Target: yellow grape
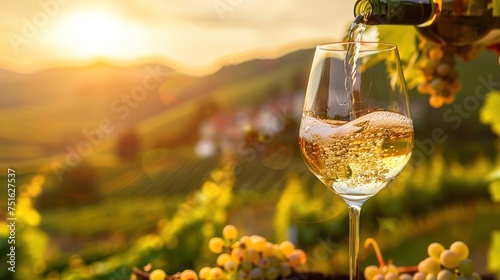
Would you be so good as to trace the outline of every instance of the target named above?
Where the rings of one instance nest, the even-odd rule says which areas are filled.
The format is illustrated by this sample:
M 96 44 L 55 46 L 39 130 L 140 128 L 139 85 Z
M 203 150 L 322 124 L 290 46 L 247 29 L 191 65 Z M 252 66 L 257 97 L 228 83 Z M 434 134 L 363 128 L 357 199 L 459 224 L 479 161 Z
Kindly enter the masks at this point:
M 292 253 L 288 259 L 288 263 L 290 266 L 291 267 L 296 269 L 297 268 L 300 266 L 300 258 L 298 254 L 294 254 Z
M 235 261 L 234 261 L 230 259 L 225 262 L 223 266 L 225 270 L 226 271 L 231 274 L 234 274 L 236 271 L 238 267 L 238 266 Z M 182 278 L 181 280 L 183 280 Z
M 439 260 L 441 252 L 442 253 L 445 249 L 444 247 L 441 243 L 435 242 L 429 245 L 427 249 L 428 256 L 434 259 Z
M 437 74 L 444 77 L 445 76 L 450 73 L 451 68 L 450 65 L 449 65 L 445 63 L 440 63 L 436 69 Z
M 426 276 L 426 273 L 422 272 L 423 271 L 420 271 L 416 272 L 413 276 L 413 280 L 425 280 Z
M 299 261 L 300 265 L 304 265 L 307 261 L 307 256 L 305 252 L 301 249 L 295 249 L 292 253 L 292 255 L 290 256 L 297 255 L 298 255 L 299 259 Z
M 429 103 L 433 108 L 437 108 L 441 107 L 444 103 L 444 98 L 442 96 L 434 95 L 429 98 Z
M 246 255 L 244 250 L 240 248 L 236 248 L 232 250 L 231 253 L 232 258 L 238 263 L 240 263 L 246 259 Z
M 263 251 L 263 255 L 267 257 L 271 257 L 274 256 L 274 250 L 273 246 L 274 244 L 270 242 L 266 242 L 266 245 Z
M 279 245 L 280 249 L 284 255 L 284 256 L 288 258 L 292 253 L 295 249 L 295 245 L 292 242 L 288 241 L 284 241 Z
M 469 249 L 467 245 L 463 242 L 461 241 L 457 241 L 453 243 L 452 243 L 450 247 L 450 250 L 454 252 L 457 256 L 459 260 L 465 259 L 468 257 L 469 253 Z
M 391 272 L 397 275 L 399 274 L 399 272 L 397 268 L 394 264 L 390 264 L 386 265 L 382 267 L 381 268 L 381 272 L 382 274 L 386 274 L 390 272 Z
M 240 239 L 240 243 L 243 244 L 243 249 L 248 248 L 249 248 L 250 242 L 250 237 L 248 236 L 242 236 Z
M 427 274 L 425 278 L 425 280 L 437 280 L 437 276 L 434 274 Z
M 401 280 L 412 280 L 413 278 L 411 274 L 407 273 L 403 273 L 399 275 L 398 279 Z
M 440 61 L 443 57 L 443 50 L 439 47 L 435 47 L 431 49 L 430 48 L 428 55 L 431 60 L 436 61 Z
M 198 276 L 195 271 L 191 270 L 187 269 L 189 270 L 184 270 L 181 274 L 181 280 L 198 280 Z
M 385 278 L 383 274 L 382 273 L 378 273 L 374 275 L 372 279 L 373 280 L 385 280 Z
M 418 265 L 418 270 L 426 274 L 432 274 L 436 275 L 440 270 L 441 268 L 441 264 L 436 260 L 430 257 L 428 257 L 420 262 Z
M 200 269 L 199 274 L 200 279 L 208 279 L 210 275 L 211 268 L 209 267 L 204 267 Z
M 220 254 L 217 258 L 216 262 L 218 266 L 222 266 L 228 261 L 232 258 L 231 257 L 230 255 L 226 253 L 221 253 L 223 254 Z
M 393 272 L 389 272 L 384 275 L 384 280 L 397 280 L 398 278 L 397 274 L 396 274 Z
M 260 257 L 258 252 L 253 248 L 249 248 L 247 251 L 247 257 L 248 261 L 249 261 L 255 265 L 257 265 L 259 261 Z
M 364 271 L 364 276 L 366 280 L 372 280 L 372 279 L 375 275 L 379 273 L 379 267 L 374 265 L 369 265 L 371 266 L 367 266 Z
M 438 92 L 442 92 L 446 85 L 444 80 L 440 78 L 434 78 L 431 83 L 432 88 L 436 91 Z
M 437 280 L 455 280 L 455 274 L 449 270 L 447 269 L 442 269 L 437 275 Z
M 277 257 L 278 258 L 282 258 L 284 254 L 283 253 L 279 245 L 275 244 L 273 244 L 273 256 Z
M 240 248 L 242 249 L 244 248 L 244 244 L 242 242 L 238 241 L 234 242 L 231 246 L 232 249 Z
M 252 235 L 254 236 L 251 236 L 250 248 L 253 248 L 259 252 L 263 252 L 266 247 L 267 242 L 265 238 L 261 236 L 256 235 Z
M 167 275 L 164 270 L 159 269 L 155 269 L 150 273 L 149 278 L 151 280 L 165 280 L 167 276 Z
M 215 238 L 211 238 L 208 245 L 211 252 L 217 254 L 222 252 L 224 247 L 225 243 L 223 239 L 218 237 L 213 237 Z
M 422 94 L 431 94 L 432 87 L 431 87 L 430 83 L 424 82 L 425 83 L 420 83 L 417 87 L 417 91 Z
M 210 270 L 209 277 L 210 280 L 221 280 L 225 278 L 225 274 L 223 270 L 219 267 L 215 267 Z
M 441 253 L 440 258 L 441 264 L 446 268 L 450 269 L 454 269 L 458 267 L 459 261 L 458 255 L 453 251 L 449 250 L 445 250 Z
M 238 232 L 236 227 L 232 225 L 227 225 L 223 228 L 223 232 L 222 233 L 224 238 L 231 241 L 234 240 L 236 240 Z

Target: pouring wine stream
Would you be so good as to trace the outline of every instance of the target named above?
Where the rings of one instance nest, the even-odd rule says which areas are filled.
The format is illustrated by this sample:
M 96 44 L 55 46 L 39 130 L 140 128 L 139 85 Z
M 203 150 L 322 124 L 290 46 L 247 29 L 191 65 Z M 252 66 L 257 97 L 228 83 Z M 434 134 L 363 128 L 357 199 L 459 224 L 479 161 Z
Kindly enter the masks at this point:
M 345 85 L 346 91 L 348 94 L 348 109 L 351 115 L 349 120 L 354 120 L 356 117 L 355 103 L 356 99 L 354 91 L 354 86 L 356 82 L 357 68 L 357 61 L 359 56 L 360 42 L 364 31 L 366 28 L 366 15 L 370 12 L 367 10 L 356 17 L 353 22 L 350 28 L 348 36 L 348 42 L 356 42 L 347 46 L 346 58 L 344 61 L 344 69 L 346 74 Z

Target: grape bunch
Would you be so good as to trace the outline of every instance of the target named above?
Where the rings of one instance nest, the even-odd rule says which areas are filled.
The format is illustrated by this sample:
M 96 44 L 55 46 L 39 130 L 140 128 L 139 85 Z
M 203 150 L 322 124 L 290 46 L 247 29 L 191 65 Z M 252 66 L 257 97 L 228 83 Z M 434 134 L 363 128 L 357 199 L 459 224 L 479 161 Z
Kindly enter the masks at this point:
M 300 249 L 296 249 L 293 243 L 289 241 L 285 241 L 279 244 L 274 244 L 267 241 L 264 237 L 257 235 L 243 236 L 237 241 L 237 228 L 231 225 L 227 225 L 223 230 L 223 238 L 217 237 L 212 238 L 209 242 L 209 249 L 212 253 L 219 254 L 217 258 L 217 263 L 215 267 L 204 267 L 199 272 L 200 279 L 210 280 L 233 279 L 247 280 L 262 279 L 273 280 L 279 277 L 286 277 L 291 275 L 292 271 L 299 268 L 306 263 L 307 257 L 304 251 Z
M 390 262 L 386 264 L 382 256 L 382 254 L 376 241 L 372 238 L 365 239 L 364 248 L 366 251 L 370 245 L 373 247 L 379 263 L 379 266 L 373 265 L 367 266 L 364 271 L 364 276 L 365 280 L 412 280 L 412 275 L 406 272 L 407 269 L 403 267 L 398 267 Z
M 469 252 L 468 246 L 463 241 L 455 241 L 447 250 L 442 244 L 435 242 L 430 244 L 427 249 L 428 257 L 421 261 L 416 268 L 412 267 L 398 267 L 391 263 L 385 264 L 375 241 L 370 240 L 371 245 L 374 245 L 379 260 L 380 266 L 372 265 L 365 268 L 364 275 L 366 280 L 481 280 L 480 275 L 475 270 L 474 262 L 468 258 Z
M 400 273 L 399 269 L 393 264 L 388 264 L 380 266 L 372 265 L 366 267 L 364 271 L 364 276 L 366 280 L 412 280 L 412 276 L 408 273 Z
M 447 249 L 441 244 L 436 242 L 429 245 L 427 249 L 428 257 L 420 262 L 418 265 L 418 271 L 413 275 L 413 280 L 481 280 L 480 275 L 475 270 L 474 262 L 468 258 L 469 252 L 468 246 L 463 241 L 456 241 Z
M 148 278 L 139 278 L 142 271 L 136 271 L 131 280 L 139 279 L 160 280 L 268 280 L 273 280 L 290 276 L 294 270 L 296 270 L 306 263 L 307 257 L 305 252 L 300 249 L 296 249 L 294 244 L 290 241 L 286 241 L 276 244 L 269 242 L 263 237 L 258 235 L 244 236 L 238 239 L 238 231 L 236 227 L 232 225 L 227 225 L 223 228 L 222 237 L 214 237 L 209 240 L 208 247 L 211 252 L 218 255 L 216 261 L 216 265 L 212 267 L 207 266 L 200 269 L 197 274 L 194 270 L 185 270 L 181 273 L 177 273 L 171 276 L 167 275 L 162 269 L 156 269 L 147 275 Z
M 429 104 L 433 107 L 438 108 L 445 104 L 452 104 L 455 100 L 455 95 L 462 89 L 462 85 L 458 78 L 458 73 L 455 60 L 456 48 L 452 47 L 444 47 L 435 43 L 424 41 L 419 45 L 423 55 L 422 62 L 420 68 L 426 80 L 417 86 L 417 91 L 422 94 L 430 94 Z

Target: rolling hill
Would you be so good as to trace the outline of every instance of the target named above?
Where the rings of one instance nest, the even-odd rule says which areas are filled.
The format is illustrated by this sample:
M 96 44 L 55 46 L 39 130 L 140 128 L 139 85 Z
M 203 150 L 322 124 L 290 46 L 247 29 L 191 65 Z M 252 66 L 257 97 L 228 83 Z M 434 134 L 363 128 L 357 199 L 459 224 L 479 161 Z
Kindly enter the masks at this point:
M 216 108 L 228 108 L 256 104 L 265 100 L 273 89 L 282 89 L 296 86 L 297 78 L 308 73 L 313 53 L 312 49 L 295 52 L 275 60 L 255 60 L 236 65 L 230 65 L 208 76 L 198 77 L 176 72 L 167 66 L 151 64 L 126 67 L 119 67 L 103 63 L 98 63 L 84 67 L 51 69 L 40 72 L 24 74 L 0 70 L 0 82 L 2 90 L 0 97 L 0 125 L 3 129 L 0 139 L 0 162 L 26 166 L 37 165 L 47 160 L 67 153 L 67 146 L 76 146 L 81 140 L 87 140 L 86 133 L 99 129 L 102 120 L 109 120 L 108 124 L 113 128 L 111 132 L 103 133 L 104 140 L 94 147 L 94 151 L 112 149 L 114 140 L 122 130 L 132 128 L 137 131 L 146 149 L 151 146 L 173 147 L 193 140 L 200 121 L 207 117 Z

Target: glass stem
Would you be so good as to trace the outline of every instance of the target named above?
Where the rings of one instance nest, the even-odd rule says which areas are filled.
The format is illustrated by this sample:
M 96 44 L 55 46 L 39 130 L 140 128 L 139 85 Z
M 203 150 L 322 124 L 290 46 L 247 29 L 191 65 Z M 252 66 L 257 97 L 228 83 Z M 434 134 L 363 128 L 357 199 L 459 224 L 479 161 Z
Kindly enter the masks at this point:
M 348 203 L 349 219 L 349 280 L 358 280 L 359 274 L 358 262 L 359 252 L 359 235 L 360 213 L 362 204 L 356 203 Z

